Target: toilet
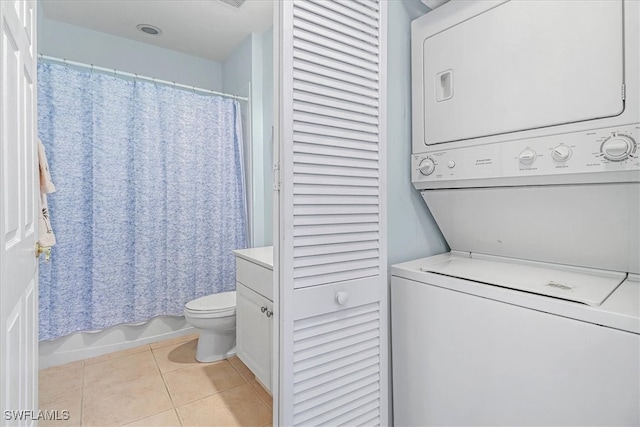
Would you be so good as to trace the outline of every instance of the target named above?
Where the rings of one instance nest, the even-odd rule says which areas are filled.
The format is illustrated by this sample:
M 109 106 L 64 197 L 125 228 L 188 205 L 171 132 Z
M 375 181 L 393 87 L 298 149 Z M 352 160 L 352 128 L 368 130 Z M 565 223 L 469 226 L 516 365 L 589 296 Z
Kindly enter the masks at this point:
M 211 362 L 227 358 L 235 354 L 236 350 L 236 292 L 232 291 L 209 295 L 189 301 L 184 307 L 184 315 L 187 322 L 199 331 L 199 336 L 196 353 L 196 359 L 200 362 Z

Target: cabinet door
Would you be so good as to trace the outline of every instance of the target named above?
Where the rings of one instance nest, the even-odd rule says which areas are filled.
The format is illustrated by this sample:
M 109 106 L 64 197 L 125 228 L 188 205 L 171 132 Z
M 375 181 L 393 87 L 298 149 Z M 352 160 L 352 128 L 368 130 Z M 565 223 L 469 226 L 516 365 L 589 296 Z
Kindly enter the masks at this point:
M 237 323 L 237 355 L 247 366 L 267 389 L 271 391 L 272 336 L 272 316 L 266 316 L 274 310 L 272 302 L 238 282 L 237 283 L 237 305 L 236 309 Z

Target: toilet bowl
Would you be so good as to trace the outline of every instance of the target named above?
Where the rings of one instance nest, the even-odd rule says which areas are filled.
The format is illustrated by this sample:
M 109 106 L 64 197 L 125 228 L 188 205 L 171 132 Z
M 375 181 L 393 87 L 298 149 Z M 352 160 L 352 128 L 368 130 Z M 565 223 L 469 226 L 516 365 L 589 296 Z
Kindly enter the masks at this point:
M 232 291 L 209 295 L 189 301 L 185 306 L 184 313 L 186 321 L 199 331 L 199 336 L 196 353 L 196 359 L 200 362 L 210 362 L 227 358 L 235 354 L 236 350 L 236 292 Z

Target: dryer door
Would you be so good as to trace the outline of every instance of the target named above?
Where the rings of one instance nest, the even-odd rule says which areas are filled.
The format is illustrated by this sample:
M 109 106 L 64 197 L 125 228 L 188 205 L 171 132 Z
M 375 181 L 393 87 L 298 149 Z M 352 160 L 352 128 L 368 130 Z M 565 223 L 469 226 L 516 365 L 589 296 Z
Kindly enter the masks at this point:
M 623 88 L 623 2 L 611 0 L 599 1 L 508 1 L 423 40 L 424 106 L 425 144 L 429 145 L 545 127 L 619 115 L 624 109 Z

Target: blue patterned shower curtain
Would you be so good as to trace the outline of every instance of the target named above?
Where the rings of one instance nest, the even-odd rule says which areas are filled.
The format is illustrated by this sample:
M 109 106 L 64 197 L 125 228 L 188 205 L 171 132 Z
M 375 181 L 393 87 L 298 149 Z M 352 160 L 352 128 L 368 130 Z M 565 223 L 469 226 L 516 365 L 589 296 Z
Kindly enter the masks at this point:
M 208 96 L 148 82 L 135 81 L 52 63 L 45 62 L 38 65 L 39 135 L 47 150 L 51 172 L 57 191 L 49 196 L 51 222 L 57 241 L 50 264 L 40 264 L 40 340 L 49 340 L 78 331 L 99 330 L 113 325 L 145 321 L 157 315 L 181 315 L 185 302 L 204 295 L 235 289 L 235 262 L 231 250 L 247 246 L 240 112 L 237 101 L 215 96 Z

